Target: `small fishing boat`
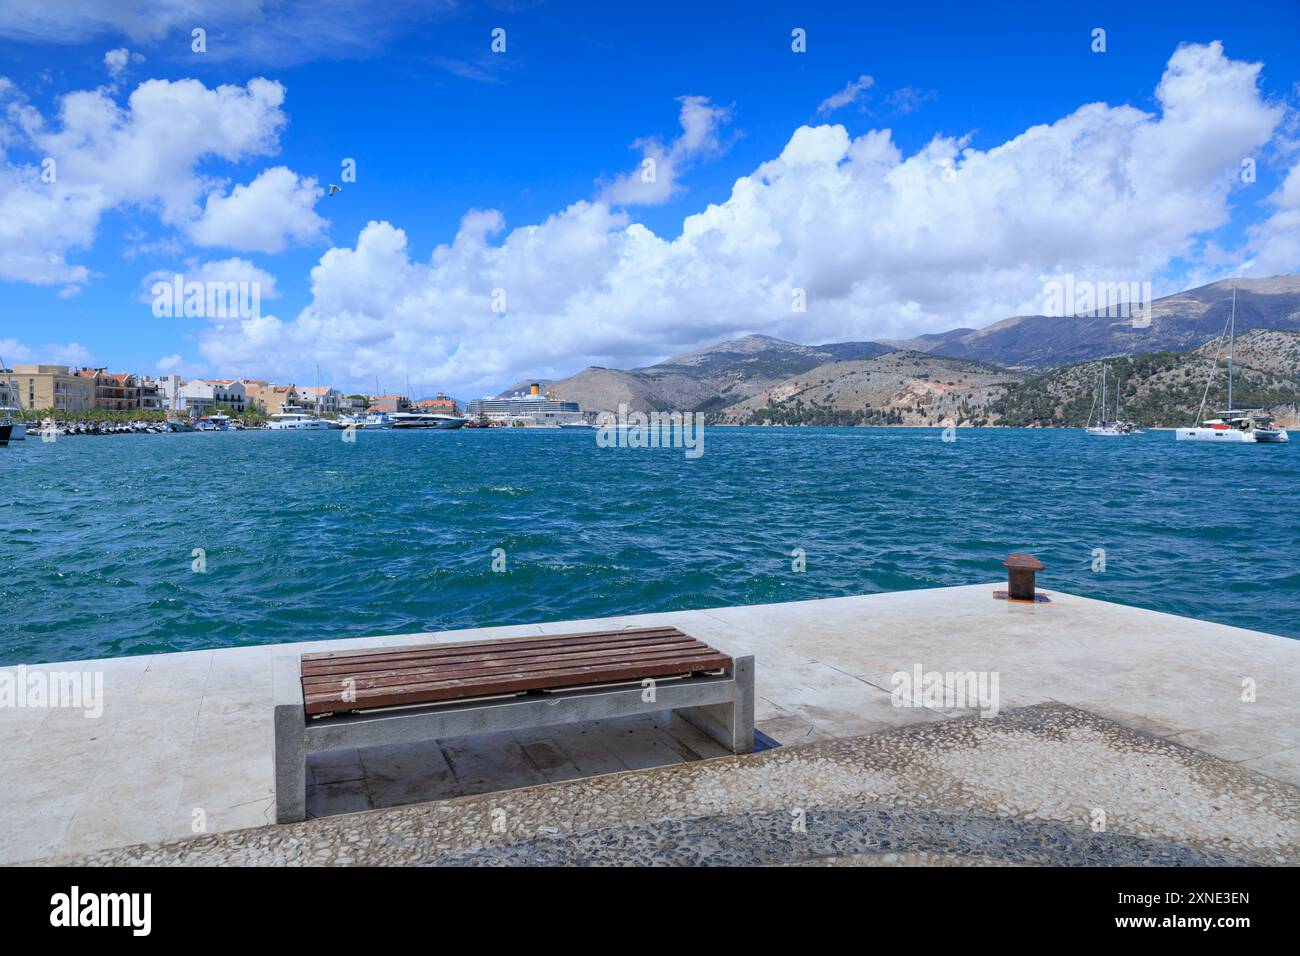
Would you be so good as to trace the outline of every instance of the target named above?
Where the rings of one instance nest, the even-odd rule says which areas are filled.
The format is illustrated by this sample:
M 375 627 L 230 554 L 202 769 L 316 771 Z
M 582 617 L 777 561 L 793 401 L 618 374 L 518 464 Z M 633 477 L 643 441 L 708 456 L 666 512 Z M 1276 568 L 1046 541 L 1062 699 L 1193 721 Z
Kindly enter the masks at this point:
M 13 428 L 12 424 L 0 424 L 0 447 L 7 446 L 11 438 Z

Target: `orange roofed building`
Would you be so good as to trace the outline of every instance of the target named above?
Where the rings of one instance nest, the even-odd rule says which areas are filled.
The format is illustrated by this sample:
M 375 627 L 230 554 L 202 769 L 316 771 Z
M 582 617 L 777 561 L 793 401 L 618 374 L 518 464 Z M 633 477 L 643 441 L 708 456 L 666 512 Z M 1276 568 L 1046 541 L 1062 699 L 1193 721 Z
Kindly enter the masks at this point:
M 421 400 L 414 403 L 415 410 L 423 412 L 459 415 L 459 408 L 455 400 L 439 392 L 435 398 Z
M 255 384 L 245 381 L 245 389 L 248 401 L 261 407 L 262 412 L 268 416 L 282 413 L 286 406 L 295 407 L 302 405 L 295 385 L 283 385 Z
M 73 373 L 76 377 L 93 381 L 95 409 L 114 412 L 161 408 L 157 387 L 128 373 L 109 373 L 105 369 L 83 368 Z

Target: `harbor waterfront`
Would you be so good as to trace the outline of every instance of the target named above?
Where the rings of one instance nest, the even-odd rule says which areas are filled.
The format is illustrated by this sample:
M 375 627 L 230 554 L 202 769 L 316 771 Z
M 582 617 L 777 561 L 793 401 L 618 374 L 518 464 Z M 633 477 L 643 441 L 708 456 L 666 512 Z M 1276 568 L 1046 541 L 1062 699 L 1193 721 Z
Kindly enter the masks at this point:
M 1295 519 L 1300 460 L 1287 445 L 1258 449 L 1248 457 L 1151 431 L 1119 443 L 1090 441 L 1080 430 L 963 429 L 946 442 L 940 429 L 904 428 L 708 429 L 704 455 L 691 460 L 678 448 L 600 448 L 592 431 L 552 429 L 389 431 L 318 431 L 140 435 L 113 441 L 13 442 L 1 462 L 15 499 L 0 513 L 1 664 L 32 663 L 775 602 L 985 582 L 1009 551 L 1030 550 L 1045 562 L 1052 586 L 1087 596 L 1294 638 L 1300 637 L 1300 526 Z

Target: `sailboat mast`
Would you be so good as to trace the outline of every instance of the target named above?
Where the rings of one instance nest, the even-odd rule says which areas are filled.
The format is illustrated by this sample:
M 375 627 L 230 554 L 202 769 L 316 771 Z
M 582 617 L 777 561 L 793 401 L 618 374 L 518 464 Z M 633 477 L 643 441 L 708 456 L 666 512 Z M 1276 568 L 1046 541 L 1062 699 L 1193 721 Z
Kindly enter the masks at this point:
M 6 376 L 6 394 L 13 408 L 21 410 L 21 400 L 19 392 L 10 373 L 11 371 L 5 363 L 2 357 L 0 357 L 0 368 L 4 369 Z
M 1228 361 L 1228 410 L 1230 411 L 1234 408 L 1233 401 L 1233 357 L 1235 333 L 1235 310 L 1236 290 L 1234 285 L 1233 290 L 1232 308 L 1230 318 L 1230 337 Z
M 1106 367 L 1104 363 L 1102 365 L 1102 380 L 1101 403 L 1101 424 L 1105 425 L 1105 412 L 1107 407 L 1106 388 Z

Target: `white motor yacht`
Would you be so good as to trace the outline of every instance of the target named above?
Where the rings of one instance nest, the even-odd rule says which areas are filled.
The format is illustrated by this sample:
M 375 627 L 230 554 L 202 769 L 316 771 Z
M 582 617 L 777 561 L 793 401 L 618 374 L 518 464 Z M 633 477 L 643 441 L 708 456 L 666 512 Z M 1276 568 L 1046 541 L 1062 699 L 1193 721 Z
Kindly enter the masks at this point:
M 470 419 L 464 417 L 442 413 L 412 412 L 398 412 L 390 416 L 391 426 L 395 429 L 454 429 L 463 427 Z
M 334 427 L 332 423 L 320 419 L 313 415 L 302 412 L 282 412 L 271 415 L 266 427 L 275 430 L 327 430 Z
M 392 428 L 393 424 L 386 412 L 374 412 L 364 417 L 358 416 L 341 416 L 337 422 L 344 428 L 351 427 L 360 430 L 375 430 Z

